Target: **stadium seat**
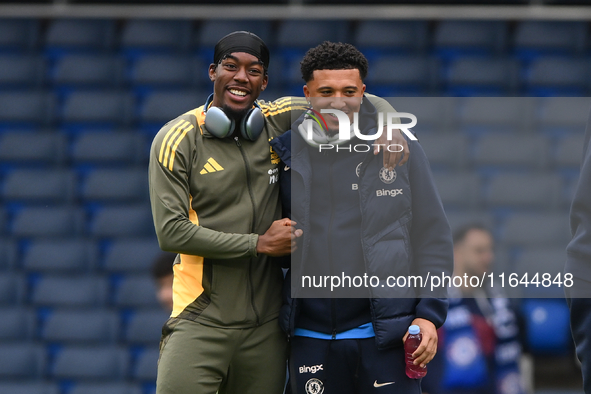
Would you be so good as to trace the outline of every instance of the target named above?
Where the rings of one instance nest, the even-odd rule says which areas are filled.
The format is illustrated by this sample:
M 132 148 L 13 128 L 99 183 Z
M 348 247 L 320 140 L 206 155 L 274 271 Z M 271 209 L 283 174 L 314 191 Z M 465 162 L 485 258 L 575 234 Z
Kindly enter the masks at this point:
M 25 297 L 25 283 L 24 278 L 20 275 L 13 273 L 0 273 L 0 305 L 9 306 L 18 305 L 22 303 Z
M 525 75 L 525 81 L 527 85 L 526 91 L 531 95 L 552 96 L 566 96 L 573 95 L 584 96 L 588 94 L 591 83 L 591 75 L 589 71 L 590 63 L 588 59 L 576 58 L 546 57 L 540 57 L 532 62 Z
M 526 212 L 524 213 L 516 213 L 508 217 L 502 227 L 501 236 L 501 241 L 506 245 L 511 246 L 548 247 L 552 246 L 562 248 L 564 251 L 571 237 L 570 232 L 568 215 L 561 213 L 530 213 Z
M 47 164 L 52 165 L 64 163 L 67 143 L 65 135 L 57 132 L 36 132 L 8 131 L 0 134 L 0 162 L 15 162 L 19 164 Z
M 8 201 L 16 201 L 37 202 L 47 204 L 62 204 L 72 202 L 76 185 L 75 175 L 72 171 L 59 169 L 47 170 L 38 170 L 16 169 L 9 172 L 5 178 L 3 192 L 3 198 Z
M 128 237 L 153 236 L 155 232 L 151 213 L 150 206 L 145 204 L 136 204 L 134 205 L 123 205 L 104 207 L 97 210 L 94 215 L 91 225 L 90 231 L 92 236 L 99 237 Z
M 207 74 L 207 66 L 203 62 L 185 55 L 148 55 L 137 58 L 131 68 L 130 79 L 132 84 L 136 86 L 142 86 L 166 88 L 184 88 L 202 82 Z M 198 80 L 198 74 L 202 77 Z
M 105 305 L 108 295 L 108 288 L 106 279 L 98 276 L 87 277 L 77 276 L 65 276 L 50 275 L 42 276 L 33 284 L 30 298 L 32 303 L 37 306 L 64 307 L 96 307 Z
M 51 81 L 54 85 L 71 87 L 75 88 L 98 87 L 103 88 L 120 86 L 123 81 L 124 69 L 124 65 L 122 59 L 111 55 L 105 55 L 91 54 L 89 55 L 74 55 L 64 56 L 58 59 L 51 72 L 50 77 Z
M 77 133 L 74 137 L 71 150 L 71 157 L 75 164 L 103 164 L 107 165 L 118 164 L 132 165 L 141 163 L 146 160 L 145 153 L 147 146 L 146 141 L 139 133 L 129 132 L 95 131 Z
M 506 47 L 507 33 L 507 24 L 503 21 L 458 21 L 448 20 L 439 22 L 434 33 L 434 46 L 435 50 L 440 56 L 447 57 L 454 57 L 459 55 L 474 54 L 478 54 L 497 55 L 502 53 Z
M 41 272 L 84 273 L 95 269 L 98 251 L 96 245 L 89 240 L 68 238 L 62 239 L 49 239 L 41 238 L 32 242 L 24 248 L 23 256 L 21 262 L 24 269 L 30 272 Z
M 572 353 L 572 339 L 569 322 L 569 309 L 564 299 L 524 299 L 522 306 L 522 313 L 524 317 L 525 331 L 525 336 L 528 349 L 533 355 L 567 355 Z
M 104 268 L 110 272 L 147 272 L 151 267 L 154 261 L 162 252 L 159 247 L 158 242 L 156 238 L 149 237 L 147 238 L 118 238 L 106 246 L 104 254 Z
M 0 125 L 4 124 L 7 126 L 36 126 L 49 125 L 54 121 L 55 105 L 55 96 L 47 92 L 38 90 L 26 91 L 10 91 L 3 90 L 0 94 Z
M 348 28 L 346 21 L 320 20 L 284 20 L 281 24 L 277 33 L 277 44 L 279 48 L 299 48 L 305 50 L 318 45 L 324 41 L 341 42 L 348 42 L 347 34 Z
M 15 379 L 40 379 L 43 375 L 47 360 L 44 348 L 38 344 L 22 342 L 24 343 L 0 343 L 0 380 Z
M 550 145 L 548 139 L 542 135 L 491 133 L 479 138 L 474 147 L 472 160 L 478 166 L 489 166 L 508 169 L 514 168 L 529 169 L 543 169 L 547 167 L 551 154 Z
M 24 382 L 18 380 L 13 382 L 7 381 L 0 382 L 0 393 L 21 394 L 60 394 L 59 386 L 55 383 L 39 382 Z
M 81 196 L 85 202 L 93 201 L 116 202 L 136 202 L 147 201 L 149 197 L 148 176 L 145 166 L 139 168 L 113 169 L 97 169 L 89 172 L 85 177 L 82 183 L 81 192 Z
M 55 237 L 76 236 L 84 234 L 84 218 L 83 213 L 80 209 L 64 206 L 59 207 L 27 207 L 17 210 L 14 214 L 11 229 L 12 236 L 21 237 L 37 237 L 48 236 Z
M 165 322 L 169 319 L 170 313 L 164 311 L 159 308 L 156 309 L 140 310 L 132 312 L 127 323 L 127 327 L 125 331 L 125 341 L 131 344 L 137 343 L 144 344 L 153 344 L 158 343 L 162 334 L 162 328 Z
M 16 259 L 17 249 L 15 243 L 11 240 L 4 238 L 0 240 L 0 272 L 10 271 L 14 266 Z M 3 230 L 5 226 L 5 220 L 1 217 L 4 215 L 4 211 L 0 209 L 0 224 L 4 224 Z M 4 234 L 6 231 L 2 231 L 0 234 Z
M 537 108 L 535 121 L 536 123 L 536 130 L 547 132 L 556 132 L 560 137 L 564 137 L 564 131 L 579 133 L 584 133 L 591 104 L 589 97 L 545 97 L 536 99 L 536 104 Z
M 157 369 L 158 362 L 159 356 L 159 351 L 158 347 L 152 347 L 150 348 L 142 349 L 142 351 L 138 354 L 135 367 L 132 373 L 134 379 L 141 381 L 156 381 Z
M 423 136 L 419 135 L 420 143 L 433 169 L 457 169 L 464 168 L 467 162 L 468 144 L 466 137 L 458 133 L 430 133 Z
M 445 208 L 450 208 L 474 209 L 478 208 L 480 204 L 481 188 L 481 183 L 477 174 L 469 172 L 435 172 L 433 174 L 439 194 Z
M 517 97 L 467 97 L 459 100 L 458 105 L 458 117 L 459 127 L 465 132 L 471 133 L 486 132 L 505 132 L 509 133 L 524 132 L 530 132 L 533 113 L 533 101 L 529 99 Z
M 143 394 L 142 387 L 140 386 L 128 383 L 88 383 L 81 382 L 74 384 L 68 394 Z
M 451 63 L 446 73 L 447 90 L 448 94 L 459 96 L 496 95 L 509 95 L 515 93 L 518 86 L 518 63 L 514 60 L 501 57 L 483 58 L 459 58 Z
M 3 70 L 0 74 L 0 86 L 4 88 L 14 88 L 41 87 L 45 78 L 45 61 L 42 57 L 33 55 L 0 55 L 0 70 Z
M 386 54 L 396 52 L 410 53 L 423 51 L 426 47 L 428 43 L 428 23 L 425 21 L 409 21 L 401 20 L 394 22 L 383 20 L 364 20 L 359 23 L 355 31 L 353 42 L 358 49 L 367 56 L 375 52 Z
M 416 116 L 417 120 L 417 124 L 413 129 L 422 144 L 422 135 L 429 136 L 441 134 L 445 134 L 449 132 L 456 132 L 457 130 L 454 124 L 455 120 L 454 114 L 457 106 L 456 98 L 452 97 L 394 97 L 388 99 L 395 109 L 400 112 L 407 112 Z
M 102 309 L 83 310 L 75 309 L 66 309 L 64 310 L 56 309 L 45 314 L 40 336 L 43 341 L 51 343 L 73 343 L 75 342 L 87 344 L 95 342 L 103 344 L 114 343 L 118 340 L 118 334 L 120 321 L 116 312 Z
M 369 70 L 367 78 L 367 83 L 369 91 L 374 92 L 379 95 L 387 96 L 381 92 L 394 91 L 401 91 L 400 95 L 406 93 L 427 93 L 433 90 L 437 86 L 438 80 L 437 76 L 438 65 L 436 60 L 425 56 L 388 56 L 377 59 L 372 65 Z
M 563 273 L 566 259 L 566 252 L 563 247 L 541 246 L 533 246 L 535 247 L 525 248 L 522 252 L 518 254 L 514 262 L 515 272 L 522 274 L 527 273 L 530 278 L 537 273 L 541 275 L 544 273 L 548 273 L 552 275 L 553 280 L 558 273 Z M 543 278 L 539 277 L 541 281 Z
M 160 306 L 156 297 L 156 289 L 154 281 L 150 275 L 142 274 L 136 275 L 128 275 L 113 279 L 115 288 L 114 301 L 116 307 L 123 308 L 136 308 L 140 307 L 145 308 L 159 308 Z
M 25 51 L 34 49 L 38 42 L 39 26 L 39 20 L 31 18 L 27 19 L 2 18 L 0 21 L 0 49 Z
M 183 90 L 179 91 L 156 91 L 148 95 L 140 109 L 140 121 L 147 123 L 155 123 L 160 126 L 190 110 L 198 107 L 204 104 L 206 99 L 210 93 L 208 92 L 201 92 L 193 90 Z
M 7 306 L 3 307 L 0 307 L 0 316 L 3 316 L 0 320 L 0 342 L 17 341 L 29 341 L 34 339 L 36 331 L 36 318 L 34 312 L 31 310 L 16 306 Z
M 45 35 L 45 46 L 47 50 L 54 51 L 58 50 L 81 51 L 103 51 L 112 49 L 115 38 L 115 20 L 87 19 L 55 19 L 50 24 Z
M 192 34 L 192 25 L 190 20 L 159 20 L 129 19 L 125 25 L 121 37 L 121 46 L 130 54 L 134 51 L 142 52 L 159 51 L 174 52 L 172 51 L 188 50 Z
M 558 167 L 569 167 L 579 169 L 582 160 L 583 150 L 584 134 L 579 133 L 566 136 L 557 142 L 555 149 L 555 162 Z
M 542 53 L 550 53 L 571 54 L 580 53 L 586 48 L 587 34 L 587 27 L 585 22 L 571 21 L 521 21 L 517 26 L 514 35 L 514 46 L 515 52 L 519 57 L 529 58 Z
M 248 19 L 240 20 L 217 20 L 207 20 L 203 21 L 201 28 L 196 31 L 194 43 L 199 47 L 200 52 L 205 52 L 209 55 L 204 59 L 211 62 L 213 55 L 213 49 L 218 41 L 223 37 L 232 32 L 237 31 L 248 31 L 253 33 L 260 37 L 265 42 L 267 46 L 274 47 L 274 37 L 272 36 L 271 21 L 267 20 L 252 20 Z
M 446 209 L 446 213 L 452 232 L 457 231 L 464 226 L 469 225 L 476 224 L 484 226 L 490 230 L 494 235 L 495 231 L 495 220 L 493 216 L 490 212 L 481 210 L 474 211 L 464 210 L 459 211 L 449 210 Z
M 541 173 L 527 174 L 502 173 L 492 177 L 490 182 L 486 200 L 490 207 L 501 207 L 519 209 L 531 209 L 535 208 L 540 209 L 550 209 L 559 207 L 562 200 L 563 185 L 559 176 L 554 174 Z
M 128 372 L 129 356 L 124 348 L 113 346 L 95 345 L 97 346 L 79 345 L 72 345 L 70 346 L 65 346 L 56 354 L 54 362 L 50 369 L 50 375 L 54 378 L 58 379 L 119 381 L 125 378 Z
M 133 99 L 130 93 L 119 91 L 103 91 L 99 92 L 89 91 L 76 91 L 67 96 L 64 103 L 62 115 L 62 121 L 69 123 L 91 123 L 125 125 L 131 121 L 133 116 Z

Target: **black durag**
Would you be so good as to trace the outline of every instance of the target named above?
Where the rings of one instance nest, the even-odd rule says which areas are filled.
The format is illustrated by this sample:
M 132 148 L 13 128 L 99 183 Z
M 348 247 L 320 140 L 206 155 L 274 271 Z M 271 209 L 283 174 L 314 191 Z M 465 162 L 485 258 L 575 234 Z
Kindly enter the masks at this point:
M 237 31 L 227 35 L 218 41 L 215 47 L 213 63 L 218 64 L 224 57 L 232 53 L 239 52 L 243 52 L 248 53 L 258 58 L 262 62 L 265 69 L 268 69 L 270 55 L 268 48 L 261 38 L 251 32 L 243 31 Z

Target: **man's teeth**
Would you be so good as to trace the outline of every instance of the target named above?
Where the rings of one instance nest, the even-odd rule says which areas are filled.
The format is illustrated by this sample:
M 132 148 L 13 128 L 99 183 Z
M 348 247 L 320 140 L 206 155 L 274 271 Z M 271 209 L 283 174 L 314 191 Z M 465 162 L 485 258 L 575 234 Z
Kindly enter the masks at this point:
M 247 93 L 246 92 L 233 89 L 230 89 L 230 92 L 233 94 L 240 96 L 245 96 Z

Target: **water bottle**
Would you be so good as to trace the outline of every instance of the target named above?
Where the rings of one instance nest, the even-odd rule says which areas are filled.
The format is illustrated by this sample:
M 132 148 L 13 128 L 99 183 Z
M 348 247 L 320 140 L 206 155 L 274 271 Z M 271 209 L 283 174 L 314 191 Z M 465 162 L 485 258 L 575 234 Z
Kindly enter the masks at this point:
M 411 325 L 408 330 L 409 334 L 404 344 L 406 367 L 406 374 L 409 378 L 414 379 L 419 379 L 424 377 L 427 372 L 427 368 L 419 365 L 414 365 L 412 355 L 420 345 L 422 337 L 419 326 L 415 325 Z

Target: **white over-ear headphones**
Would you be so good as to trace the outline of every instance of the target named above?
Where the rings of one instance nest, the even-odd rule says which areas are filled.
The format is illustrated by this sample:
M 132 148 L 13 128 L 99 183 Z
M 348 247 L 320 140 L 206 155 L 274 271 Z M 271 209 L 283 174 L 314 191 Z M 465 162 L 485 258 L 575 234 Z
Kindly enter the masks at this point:
M 225 138 L 232 135 L 236 126 L 234 120 L 228 117 L 222 109 L 218 107 L 214 107 L 208 108 L 214 98 L 212 93 L 208 98 L 204 106 L 205 118 L 205 126 L 211 134 L 218 138 Z M 254 107 L 247 112 L 241 119 L 239 127 L 240 132 L 243 138 L 254 142 L 262 132 L 265 125 L 265 118 L 260 107 L 255 100 Z

